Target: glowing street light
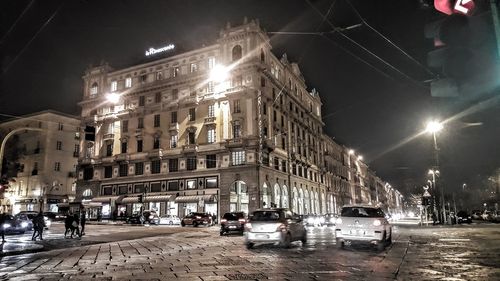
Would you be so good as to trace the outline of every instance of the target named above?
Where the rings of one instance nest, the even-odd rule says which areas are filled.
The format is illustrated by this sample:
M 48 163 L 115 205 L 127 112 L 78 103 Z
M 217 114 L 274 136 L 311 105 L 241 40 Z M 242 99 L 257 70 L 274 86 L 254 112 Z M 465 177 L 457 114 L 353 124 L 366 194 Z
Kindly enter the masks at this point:
M 362 161 L 363 160 L 363 156 L 359 155 L 357 158 L 358 161 Z
M 120 99 L 120 95 L 116 93 L 110 93 L 106 95 L 106 97 L 107 101 L 108 101 L 114 104 L 118 103 Z
M 443 124 L 437 121 L 430 121 L 429 123 L 428 121 L 426 128 L 426 132 L 434 134 L 442 130 L 443 128 Z
M 348 152 L 349 155 L 352 155 L 356 152 L 352 149 L 350 149 Z
M 211 70 L 210 75 L 210 80 L 219 83 L 223 82 L 228 78 L 229 74 L 229 69 L 221 65 L 217 65 Z

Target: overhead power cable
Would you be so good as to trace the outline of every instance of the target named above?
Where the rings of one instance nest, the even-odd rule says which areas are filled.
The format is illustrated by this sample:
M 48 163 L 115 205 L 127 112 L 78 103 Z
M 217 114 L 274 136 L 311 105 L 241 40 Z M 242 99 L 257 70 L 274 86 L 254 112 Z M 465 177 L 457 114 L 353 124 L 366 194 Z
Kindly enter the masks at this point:
M 51 16 L 47 20 L 41 27 L 32 37 L 28 42 L 14 58 L 10 62 L 3 70 L 3 73 L 6 73 L 9 69 L 17 60 L 24 52 L 27 48 L 41 32 L 50 22 L 55 16 L 64 4 L 63 0 L 61 3 Z
M 343 33 L 340 28 L 336 27 L 330 20 L 326 19 L 326 21 L 330 26 L 332 29 L 331 33 L 336 33 L 346 39 L 350 42 L 376 59 L 394 71 L 398 73 L 406 78 L 416 85 L 422 88 L 425 88 L 424 84 L 423 86 L 419 81 L 417 81 L 400 70 L 391 64 L 375 54 L 362 45 Z M 308 0 L 305 1 L 321 16 L 324 17 L 324 15 Z
M 31 0 L 29 4 L 27 5 L 23 11 L 15 21 L 13 24 L 0 40 L 0 45 L 2 45 L 5 40 L 15 27 L 20 20 L 29 9 L 32 5 L 34 2 L 34 0 Z
M 378 35 L 404 55 L 413 62 L 426 71 L 426 72 L 434 77 L 436 76 L 433 72 L 423 65 L 418 61 L 406 52 L 400 47 L 393 42 L 388 38 L 381 33 L 376 29 L 369 24 L 361 15 L 358 11 L 350 1 L 351 0 L 345 0 L 350 6 L 353 10 L 359 19 L 362 21 L 363 25 L 367 26 L 367 27 Z

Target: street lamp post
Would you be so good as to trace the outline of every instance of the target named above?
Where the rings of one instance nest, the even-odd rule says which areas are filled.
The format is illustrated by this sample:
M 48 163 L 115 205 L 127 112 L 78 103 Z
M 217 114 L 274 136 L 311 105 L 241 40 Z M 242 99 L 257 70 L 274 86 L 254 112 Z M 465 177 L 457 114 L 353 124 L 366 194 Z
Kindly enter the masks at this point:
M 437 193 L 437 188 L 436 175 L 439 176 L 439 150 L 437 142 L 437 133 L 443 129 L 443 123 L 436 121 L 431 121 L 427 123 L 426 132 L 431 133 L 433 137 L 433 144 L 435 160 L 435 165 L 434 169 L 430 170 L 428 174 L 432 174 L 433 178 L 433 184 Z M 441 186 L 440 188 L 442 213 L 443 223 L 446 223 L 447 219 L 446 218 L 446 214 L 444 200 L 444 188 Z

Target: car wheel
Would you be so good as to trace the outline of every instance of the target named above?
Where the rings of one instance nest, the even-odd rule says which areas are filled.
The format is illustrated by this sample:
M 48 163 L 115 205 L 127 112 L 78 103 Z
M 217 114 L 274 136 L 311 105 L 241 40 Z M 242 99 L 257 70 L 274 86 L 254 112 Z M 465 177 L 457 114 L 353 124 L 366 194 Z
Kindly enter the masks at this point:
M 220 236 L 223 236 L 224 234 L 224 232 L 222 231 L 220 231 Z
M 390 236 L 387 241 L 387 245 L 391 245 L 392 243 L 392 232 L 391 230 Z
M 246 248 L 248 249 L 252 249 L 254 247 L 254 243 L 249 242 L 247 243 L 246 244 Z
M 377 246 L 377 250 L 379 251 L 383 251 L 385 249 L 386 237 L 386 233 L 384 232 L 383 238 L 378 242 L 376 246 Z
M 344 241 L 340 240 L 342 239 L 337 238 L 336 240 L 336 244 L 337 248 L 342 249 L 344 248 Z
M 171 221 L 170 220 L 169 225 L 173 225 L 173 222 Z
M 290 248 L 291 244 L 291 237 L 290 233 L 287 233 L 284 240 L 282 244 L 285 248 Z
M 198 223 L 196 222 L 194 222 L 193 225 L 193 227 L 198 227 Z
M 183 222 L 181 222 L 181 226 L 184 227 L 185 227 L 185 223 Z

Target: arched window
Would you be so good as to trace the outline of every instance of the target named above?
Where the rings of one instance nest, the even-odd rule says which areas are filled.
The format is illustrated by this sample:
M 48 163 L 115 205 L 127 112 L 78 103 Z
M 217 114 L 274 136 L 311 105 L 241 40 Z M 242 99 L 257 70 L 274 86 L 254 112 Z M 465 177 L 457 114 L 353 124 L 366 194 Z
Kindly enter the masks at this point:
M 232 61 L 234 61 L 238 60 L 242 58 L 242 47 L 239 45 L 237 45 L 233 47 L 232 52 Z
M 304 192 L 304 210 L 304 214 L 310 214 L 311 212 L 310 205 L 310 201 L 309 192 L 310 191 L 306 190 Z
M 269 189 L 266 183 L 263 183 L 261 191 L 261 206 L 264 208 L 268 208 L 270 207 L 271 199 L 271 195 L 269 191 Z
M 296 187 L 293 187 L 292 196 L 292 204 L 291 208 L 294 213 L 296 213 L 300 214 L 299 203 L 299 194 Z
M 97 82 L 94 82 L 91 87 L 90 90 L 90 95 L 96 95 L 98 92 L 98 86 Z
M 248 214 L 248 204 L 249 202 L 248 191 L 246 183 L 242 181 L 236 181 L 231 185 L 230 190 L 230 211 L 233 212 L 240 211 L 244 212 Z
M 302 188 L 299 189 L 298 207 L 299 214 L 305 214 L 304 207 L 304 193 Z
M 280 186 L 276 183 L 274 186 L 274 202 L 274 207 L 278 207 L 277 208 L 281 207 L 281 190 Z
M 84 196 L 82 197 L 91 197 L 92 195 L 92 190 L 90 189 L 86 189 L 87 190 L 84 190 L 82 195 Z
M 286 185 L 283 185 L 282 190 L 282 196 L 281 200 L 282 202 L 281 207 L 284 208 L 289 208 L 288 199 L 288 190 Z

